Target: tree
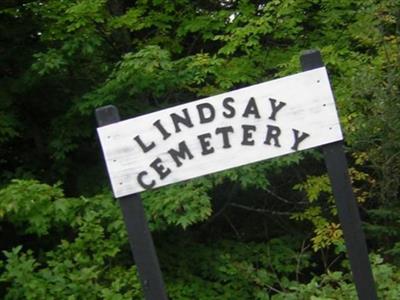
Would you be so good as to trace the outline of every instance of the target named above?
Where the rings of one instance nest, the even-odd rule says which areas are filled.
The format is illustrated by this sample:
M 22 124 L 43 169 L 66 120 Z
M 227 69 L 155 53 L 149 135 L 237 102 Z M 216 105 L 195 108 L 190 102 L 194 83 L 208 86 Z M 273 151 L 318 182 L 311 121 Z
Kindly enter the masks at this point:
M 106 104 L 115 104 L 125 118 L 286 75 L 299 72 L 298 54 L 304 49 L 319 48 L 322 52 L 332 80 L 351 158 L 351 172 L 359 201 L 368 211 L 370 229 L 379 238 L 373 240 L 378 247 L 383 233 L 391 232 L 386 249 L 396 259 L 398 246 L 391 249 L 399 232 L 397 224 L 398 164 L 398 77 L 399 5 L 395 0 L 376 1 L 333 0 L 209 1 L 114 0 L 34 1 L 7 0 L 0 3 L 1 39 L 5 44 L 0 50 L 1 75 L 0 98 L 0 185 L 0 225 L 3 232 L 19 232 L 2 247 L 7 250 L 2 269 L 3 292 L 9 299 L 54 297 L 123 299 L 141 296 L 119 214 L 109 194 L 94 129 L 93 109 Z M 266 294 L 298 295 L 323 295 L 335 288 L 335 281 L 352 293 L 347 275 L 329 274 L 293 289 L 294 281 L 309 281 L 311 272 L 322 273 L 317 255 L 322 254 L 325 268 L 345 272 L 335 251 L 342 251 L 341 235 L 318 151 L 308 152 L 232 170 L 143 194 L 145 205 L 156 239 L 171 296 L 175 299 L 200 298 L 218 298 L 267 299 Z M 384 274 L 393 276 L 397 271 L 377 262 Z M 374 222 L 386 219 L 385 226 L 377 227 Z M 320 291 L 314 286 L 321 283 L 325 287 Z

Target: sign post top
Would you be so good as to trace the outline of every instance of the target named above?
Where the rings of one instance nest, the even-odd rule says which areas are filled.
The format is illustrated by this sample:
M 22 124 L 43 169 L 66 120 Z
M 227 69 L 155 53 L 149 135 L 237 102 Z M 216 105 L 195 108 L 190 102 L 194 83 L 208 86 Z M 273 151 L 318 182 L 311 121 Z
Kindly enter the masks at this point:
M 315 50 L 306 50 L 308 51 L 304 51 L 300 58 L 300 60 L 303 71 L 307 71 L 318 68 L 323 67 L 324 67 L 324 65 L 321 54 L 319 51 Z
M 96 113 L 95 113 L 98 126 L 100 127 L 112 124 L 120 121 L 120 118 L 118 110 L 114 105 L 106 105 L 108 106 L 101 107 L 96 109 Z

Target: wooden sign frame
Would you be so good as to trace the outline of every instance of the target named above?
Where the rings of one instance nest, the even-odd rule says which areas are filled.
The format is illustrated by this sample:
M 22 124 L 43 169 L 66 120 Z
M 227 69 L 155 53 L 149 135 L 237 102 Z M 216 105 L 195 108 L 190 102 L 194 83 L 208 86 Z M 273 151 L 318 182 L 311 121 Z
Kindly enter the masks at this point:
M 346 248 L 358 296 L 360 300 L 378 300 L 377 295 L 368 254 L 365 237 L 361 225 L 361 221 L 356 201 L 353 192 L 343 145 L 343 140 L 322 146 L 323 154 L 338 212 L 340 222 L 343 232 Z M 309 50 L 302 54 L 300 60 L 303 71 L 306 71 L 324 66 L 320 52 L 316 50 Z
M 136 265 L 138 270 L 139 277 L 143 291 L 146 300 L 168 300 L 161 272 L 153 241 L 146 218 L 140 194 L 138 193 L 123 197 L 117 198 L 121 208 L 131 250 Z M 110 105 L 96 109 L 96 119 L 99 127 L 115 123 L 120 121 L 120 117 L 116 107 Z
M 377 300 L 377 296 L 365 239 L 361 226 L 361 221 L 352 188 L 342 141 L 335 137 L 332 142 L 321 146 L 323 151 L 325 162 L 332 187 L 333 193 L 336 203 L 352 272 L 359 299 L 364 300 Z M 167 295 L 151 234 L 148 227 L 141 198 L 139 193 L 126 194 L 117 197 L 121 207 L 131 249 L 136 264 L 146 300 L 162 300 L 167 299 Z M 110 105 L 96 109 L 96 117 L 99 128 L 121 121 L 116 107 Z M 320 51 L 310 50 L 303 53 L 300 59 L 303 71 L 308 71 L 324 67 Z

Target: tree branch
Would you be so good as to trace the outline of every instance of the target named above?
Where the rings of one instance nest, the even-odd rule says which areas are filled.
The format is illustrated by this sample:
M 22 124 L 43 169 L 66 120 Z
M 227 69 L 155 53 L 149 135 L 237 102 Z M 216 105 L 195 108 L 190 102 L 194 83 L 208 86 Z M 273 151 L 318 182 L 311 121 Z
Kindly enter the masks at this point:
M 290 212 L 286 212 L 276 211 L 264 209 L 251 207 L 240 204 L 234 203 L 229 203 L 230 206 L 240 208 L 249 211 L 260 213 L 264 213 L 276 215 L 281 215 L 288 216 L 292 214 Z

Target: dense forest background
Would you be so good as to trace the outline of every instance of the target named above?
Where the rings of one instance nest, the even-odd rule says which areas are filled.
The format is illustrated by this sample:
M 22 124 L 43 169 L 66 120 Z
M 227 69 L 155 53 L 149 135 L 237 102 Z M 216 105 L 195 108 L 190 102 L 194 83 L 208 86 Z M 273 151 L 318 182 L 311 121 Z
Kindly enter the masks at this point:
M 305 49 L 320 49 L 329 71 L 345 136 L 351 176 L 362 219 L 380 299 L 400 299 L 400 3 L 396 0 L 218 0 L 171 1 L 159 0 L 1 0 L 0 8 L 0 234 L 0 299 L 142 299 L 141 289 L 130 250 L 120 210 L 111 194 L 95 130 L 94 109 L 111 103 L 118 107 L 123 119 L 301 71 L 298 57 Z M 321 154 L 318 149 L 231 170 L 144 193 L 143 199 L 155 242 L 170 299 L 356 299 L 356 294 L 350 273 L 340 226 Z

